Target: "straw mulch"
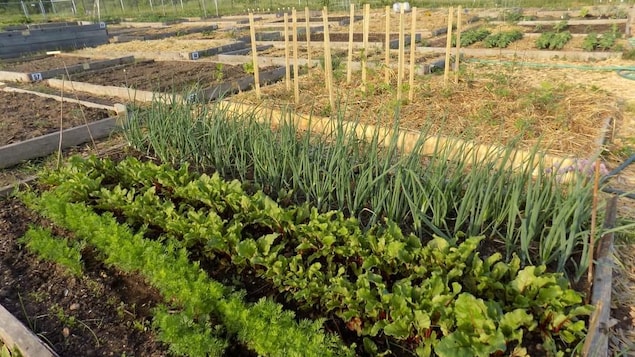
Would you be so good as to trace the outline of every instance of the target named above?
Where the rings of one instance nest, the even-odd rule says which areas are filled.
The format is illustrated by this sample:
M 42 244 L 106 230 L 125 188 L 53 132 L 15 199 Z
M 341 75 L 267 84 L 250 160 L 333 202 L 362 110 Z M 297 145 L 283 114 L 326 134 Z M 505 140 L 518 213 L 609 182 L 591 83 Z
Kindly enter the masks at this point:
M 335 86 L 336 108 L 331 110 L 324 82 L 323 70 L 314 69 L 300 80 L 300 105 L 293 105 L 293 91 L 287 90 L 283 82 L 263 89 L 263 102 L 258 102 L 253 93 L 242 93 L 235 100 L 277 107 L 288 106 L 300 113 L 318 116 L 331 116 L 335 113 L 345 113 L 345 118 L 366 123 L 393 126 L 397 117 L 401 128 L 415 130 L 428 130 L 432 133 L 472 140 L 481 144 L 509 144 L 520 138 L 519 147 L 526 148 L 539 144 L 542 149 L 557 155 L 573 155 L 579 157 L 589 157 L 599 149 L 602 127 L 608 118 L 618 119 L 621 113 L 614 99 L 606 92 L 580 85 L 571 85 L 564 82 L 549 82 L 533 85 L 512 70 L 482 71 L 478 75 L 474 72 L 463 73 L 458 84 L 451 82 L 444 87 L 442 75 L 416 76 L 414 99 L 410 104 L 404 98 L 400 106 L 396 96 L 397 79 L 395 72 L 391 73 L 391 84 L 384 84 L 384 70 L 368 71 L 369 82 L 365 89 L 360 80 L 360 72 L 354 72 L 352 84 L 346 84 L 345 63 L 335 73 Z M 406 87 L 401 98 L 409 97 Z M 403 82 L 407 86 L 408 80 L 407 74 Z

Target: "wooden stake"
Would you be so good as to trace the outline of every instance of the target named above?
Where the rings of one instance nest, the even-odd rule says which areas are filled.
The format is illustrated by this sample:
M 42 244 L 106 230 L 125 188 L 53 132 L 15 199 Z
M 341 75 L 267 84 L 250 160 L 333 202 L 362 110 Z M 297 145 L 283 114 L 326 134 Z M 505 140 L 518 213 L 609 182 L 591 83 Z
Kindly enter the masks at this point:
M 444 70 L 444 85 L 447 85 L 448 80 L 449 76 L 450 66 L 450 58 L 451 52 L 450 54 L 452 34 L 453 19 L 454 7 L 449 7 L 448 22 L 447 36 L 446 47 L 445 65 Z
M 310 21 L 310 12 L 308 7 L 305 7 L 305 15 L 306 37 L 307 59 L 307 68 L 311 68 L 312 67 L 311 58 L 311 41 L 310 36 L 311 38 Z
M 292 20 L 293 42 L 293 70 L 294 94 L 295 104 L 298 105 L 300 100 L 299 95 L 299 79 L 298 50 L 298 42 L 297 13 L 295 7 L 292 10 Z
M 409 88 L 408 101 L 412 102 L 414 98 L 414 83 L 415 65 L 416 43 L 416 21 L 417 7 L 412 8 L 411 28 L 410 51 L 409 76 Z
M 454 67 L 455 73 L 454 81 L 458 84 L 459 80 L 459 68 L 460 56 L 461 42 L 462 20 L 462 6 L 459 4 L 457 12 L 457 25 L 456 42 L 455 65 Z
M 331 110 L 335 110 L 334 101 L 333 90 L 332 63 L 330 45 L 329 25 L 328 20 L 328 8 L 325 6 L 322 11 L 323 20 L 324 28 L 324 60 L 325 78 L 325 82 L 327 90 L 329 97 L 329 102 Z
M 347 71 L 347 83 L 350 83 L 352 79 L 352 68 L 353 50 L 353 46 L 354 24 L 354 3 L 350 3 L 350 11 L 349 34 L 348 52 Z
M 367 79 L 367 69 L 368 47 L 369 26 L 370 20 L 370 4 L 364 4 L 363 25 L 363 47 L 362 52 L 363 50 L 362 57 L 362 82 L 365 86 Z
M 385 17 L 386 15 L 385 24 L 385 31 L 386 29 L 385 38 L 385 80 L 386 84 L 390 84 L 390 32 L 391 34 L 390 27 L 390 22 L 391 10 L 390 6 L 385 6 Z
M 397 97 L 398 101 L 401 101 L 402 95 L 402 84 L 404 76 L 404 60 L 405 54 L 404 49 L 405 45 L 404 26 L 404 8 L 402 4 L 400 11 L 399 22 L 399 42 L 398 65 L 398 72 L 397 93 Z
M 290 58 L 289 49 L 288 18 L 288 14 L 286 11 L 284 14 L 284 33 L 285 51 L 284 49 L 285 57 L 285 83 L 287 91 L 291 90 L 291 85 Z
M 598 158 L 595 163 L 594 178 L 594 182 L 592 200 L 591 223 L 589 239 L 589 254 L 588 281 L 589 289 L 592 285 L 593 281 L 594 248 L 595 242 L 596 227 L 597 215 L 598 201 L 598 197 L 600 174 L 600 161 Z M 589 297 L 592 294 L 588 294 Z
M 257 99 L 260 99 L 260 92 L 259 71 L 258 58 L 256 40 L 255 32 L 254 19 L 253 12 L 249 12 L 249 17 L 250 31 L 251 45 L 252 57 L 254 76 L 254 83 L 256 95 Z

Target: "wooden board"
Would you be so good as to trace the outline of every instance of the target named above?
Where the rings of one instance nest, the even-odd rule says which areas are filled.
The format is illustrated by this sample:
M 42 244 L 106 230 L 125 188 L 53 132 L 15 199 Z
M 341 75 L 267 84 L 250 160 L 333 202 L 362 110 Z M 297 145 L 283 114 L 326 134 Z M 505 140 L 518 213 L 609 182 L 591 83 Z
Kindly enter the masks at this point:
M 32 332 L 27 328 L 7 310 L 0 304 L 0 339 L 11 349 L 15 348 L 19 350 L 24 357 L 57 357 L 58 355 L 46 345 Z

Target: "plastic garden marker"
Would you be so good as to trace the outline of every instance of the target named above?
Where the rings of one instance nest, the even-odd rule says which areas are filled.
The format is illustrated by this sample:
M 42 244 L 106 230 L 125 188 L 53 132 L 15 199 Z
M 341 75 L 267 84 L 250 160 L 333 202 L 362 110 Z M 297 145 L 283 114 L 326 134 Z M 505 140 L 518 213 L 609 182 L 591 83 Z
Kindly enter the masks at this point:
M 299 83 L 298 52 L 298 37 L 297 30 L 298 32 L 297 23 L 297 13 L 295 7 L 292 10 L 292 16 L 293 46 L 293 64 L 294 76 L 293 80 L 294 84 L 294 94 L 295 104 L 299 104 Z
M 444 70 L 444 85 L 447 85 L 448 80 L 449 76 L 450 66 L 450 57 L 451 41 L 452 35 L 453 17 L 454 7 L 449 7 L 448 22 L 447 36 L 446 47 L 445 65 Z
M 250 33 L 252 52 L 252 57 L 254 76 L 254 83 L 257 100 L 261 98 L 260 93 L 259 72 L 259 68 L 258 61 L 256 40 L 254 23 L 254 19 L 253 12 L 249 12 Z
M 409 91 L 408 98 L 409 102 L 412 102 L 414 98 L 414 82 L 415 64 L 416 42 L 416 21 L 417 7 L 412 7 L 411 29 L 410 52 L 409 85 Z
M 454 68 L 455 72 L 455 76 L 454 80 L 458 85 L 459 77 L 459 66 L 460 56 L 461 42 L 462 20 L 462 6 L 459 4 L 457 12 L 457 34 L 456 45 L 455 64 Z
M 288 24 L 288 14 L 286 11 L 284 14 L 284 27 L 285 57 L 285 83 L 287 91 L 291 90 L 290 67 L 289 43 Z
M 353 39 L 354 27 L 353 29 L 354 21 L 354 5 L 352 2 L 350 5 L 350 11 L 349 34 L 348 54 L 347 69 L 347 83 L 350 83 L 352 79 L 352 69 L 353 47 Z

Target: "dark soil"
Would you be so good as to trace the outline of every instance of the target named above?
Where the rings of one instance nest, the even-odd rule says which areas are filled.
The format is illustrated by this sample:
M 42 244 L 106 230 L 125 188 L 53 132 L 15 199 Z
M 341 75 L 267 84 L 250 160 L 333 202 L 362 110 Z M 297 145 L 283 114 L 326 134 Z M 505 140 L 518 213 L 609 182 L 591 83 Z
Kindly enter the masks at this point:
M 73 103 L 64 102 L 63 104 L 55 99 L 45 98 L 30 94 L 16 93 L 0 91 L 0 146 L 36 137 L 58 131 L 60 126 L 60 115 L 65 129 L 113 116 L 106 110 L 89 108 Z
M 147 61 L 134 64 L 75 74 L 71 75 L 70 80 L 102 85 L 119 86 L 151 91 L 172 92 L 179 92 L 190 89 L 210 87 L 225 82 L 252 75 L 244 71 L 243 66 L 228 65 L 206 62 L 162 62 Z
M 72 91 L 70 84 L 63 94 L 66 97 L 103 105 L 112 106 L 116 103 L 121 103 L 122 100 L 113 97 L 103 96 L 99 96 L 90 93 L 78 91 Z M 57 95 L 61 94 L 59 89 L 52 88 L 40 82 L 32 83 L 20 83 L 16 82 L 11 84 L 10 86 L 38 92 Z
M 82 57 L 60 56 L 47 56 L 47 57 L 31 60 L 27 60 L 19 62 L 0 62 L 0 70 L 25 73 L 42 72 L 47 70 L 60 69 L 71 66 L 85 63 L 94 62 L 96 61 L 89 58 Z
M 120 356 L 124 354 L 134 356 L 166 356 L 167 347 L 157 342 L 150 326 L 151 310 L 160 300 L 160 295 L 137 276 L 123 274 L 102 264 L 92 251 L 85 249 L 82 255 L 87 273 L 81 277 L 76 277 L 51 263 L 40 261 L 16 242 L 32 223 L 47 227 L 51 226 L 48 222 L 35 215 L 15 199 L 0 200 L 0 303 L 32 330 L 61 356 Z M 65 233 L 57 231 L 61 236 Z

